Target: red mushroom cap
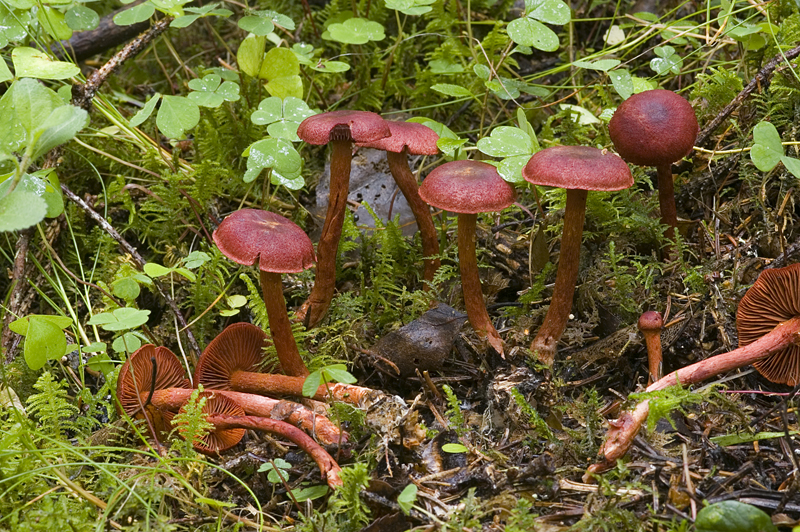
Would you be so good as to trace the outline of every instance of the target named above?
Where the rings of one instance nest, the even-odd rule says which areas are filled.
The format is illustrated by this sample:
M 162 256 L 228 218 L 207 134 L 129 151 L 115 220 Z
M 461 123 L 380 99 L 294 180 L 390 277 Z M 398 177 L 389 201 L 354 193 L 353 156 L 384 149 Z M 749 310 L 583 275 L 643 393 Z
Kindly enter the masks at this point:
M 740 347 L 754 342 L 771 331 L 779 324 L 792 318 L 800 316 L 800 264 L 794 264 L 786 267 L 766 270 L 761 273 L 756 281 L 740 301 L 737 312 L 737 327 Z M 753 365 L 762 375 L 771 381 L 795 386 L 800 380 L 800 346 L 792 344 L 785 349 L 769 356 Z
M 447 162 L 433 170 L 420 185 L 419 196 L 430 205 L 450 212 L 474 214 L 499 211 L 511 205 L 516 199 L 516 189 L 501 177 L 494 166 L 484 162 L 465 160 Z
M 231 376 L 235 371 L 258 372 L 263 370 L 271 371 L 276 368 L 262 368 L 265 358 L 263 348 L 269 344 L 270 340 L 266 334 L 261 328 L 251 324 L 242 322 L 233 324 L 227 327 L 209 343 L 199 359 L 195 371 L 195 382 L 203 384 L 207 388 L 212 389 L 231 390 L 230 381 Z
M 642 166 L 657 166 L 674 162 L 680 160 L 691 152 L 699 130 L 698 123 L 692 106 L 682 97 L 669 90 L 658 89 L 632 95 L 618 107 L 609 123 L 609 133 L 616 149 L 622 158 L 631 163 Z
M 430 128 L 420 123 L 387 121 L 392 136 L 370 142 L 361 142 L 357 144 L 361 147 L 372 148 L 396 153 L 400 153 L 406 148 L 411 155 L 436 155 L 438 151 L 437 142 L 439 138 L 438 134 Z
M 230 214 L 213 233 L 213 240 L 223 254 L 235 262 L 245 265 L 253 265 L 258 261 L 261 270 L 273 273 L 297 273 L 311 267 L 316 259 L 311 241 L 301 228 L 289 220 L 277 214 L 266 211 L 253 209 L 243 209 Z
M 353 142 L 371 142 L 389 136 L 391 133 L 386 121 L 378 114 L 365 111 L 340 110 L 323 113 L 308 117 L 298 126 L 297 134 L 303 141 L 316 145 L 323 145 L 333 140 L 349 140 Z
M 647 311 L 641 315 L 638 321 L 638 327 L 640 331 L 660 331 L 663 326 L 663 320 L 661 314 L 655 311 Z
M 523 177 L 532 184 L 568 189 L 606 191 L 622 190 L 633 185 L 633 180 L 630 170 L 625 162 L 615 154 L 591 147 L 581 146 L 554 146 L 535 153 L 521 172 Z

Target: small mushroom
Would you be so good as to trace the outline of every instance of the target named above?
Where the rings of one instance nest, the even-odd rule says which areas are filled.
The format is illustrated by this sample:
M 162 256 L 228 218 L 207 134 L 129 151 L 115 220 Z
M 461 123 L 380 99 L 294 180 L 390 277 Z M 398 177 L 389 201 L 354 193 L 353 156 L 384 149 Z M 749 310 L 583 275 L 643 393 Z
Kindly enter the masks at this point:
M 463 294 L 468 318 L 472 326 L 481 337 L 486 337 L 489 343 L 499 355 L 504 356 L 503 342 L 488 315 L 483 298 L 475 248 L 477 213 L 499 211 L 509 206 L 515 201 L 516 195 L 514 188 L 501 177 L 494 166 L 483 162 L 464 160 L 447 162 L 433 170 L 425 179 L 419 189 L 419 195 L 424 201 L 433 206 L 447 211 L 458 213 L 458 252 Z
M 245 265 L 259 265 L 261 286 L 273 340 L 281 366 L 287 375 L 307 376 L 309 372 L 300 356 L 289 321 L 281 281 L 281 273 L 297 273 L 311 267 L 315 259 L 312 243 L 303 230 L 291 221 L 275 213 L 252 209 L 242 209 L 228 216 L 213 233 L 214 242 L 224 255 L 235 262 Z
M 254 394 L 275 396 L 290 395 L 302 397 L 305 377 L 291 376 L 268 373 L 264 373 L 264 363 L 263 349 L 269 342 L 268 336 L 257 326 L 247 323 L 236 323 L 227 327 L 209 343 L 198 361 L 195 371 L 195 380 L 209 389 L 218 390 L 229 390 Z M 331 383 L 319 387 L 312 399 L 321 400 L 333 399 L 357 405 L 367 396 L 375 395 L 375 391 L 367 388 L 339 383 Z
M 677 214 L 674 196 L 674 187 L 671 165 L 691 153 L 699 128 L 693 108 L 685 99 L 669 90 L 657 89 L 632 95 L 617 108 L 609 123 L 609 133 L 616 149 L 622 158 L 631 163 L 641 166 L 655 166 L 657 171 L 659 198 L 662 224 L 667 226 L 666 237 L 673 241 L 675 237 L 674 232 L 677 226 Z M 671 255 L 670 246 L 664 252 L 665 258 Z
M 661 378 L 662 374 L 662 357 L 661 332 L 663 325 L 663 320 L 661 314 L 655 311 L 647 311 L 642 314 L 638 321 L 638 328 L 644 337 L 648 356 L 649 376 L 649 385 Z
M 543 365 L 552 366 L 557 349 L 557 345 L 565 329 L 570 314 L 577 277 L 587 194 L 588 190 L 611 191 L 626 189 L 634 184 L 628 165 L 618 156 L 592 147 L 576 146 L 554 146 L 534 154 L 522 171 L 523 177 L 531 184 L 563 188 L 567 189 L 563 232 L 556 279 L 550 306 L 543 323 L 531 345 L 531 350 Z
M 331 144 L 331 150 L 329 206 L 317 249 L 319 260 L 317 266 L 315 284 L 309 297 L 298 314 L 308 328 L 316 326 L 324 317 L 330 305 L 335 287 L 336 259 L 339 242 L 341 235 L 349 187 L 353 142 L 370 142 L 387 137 L 391 134 L 386 121 L 374 112 L 341 110 L 314 115 L 305 119 L 298 128 L 297 134 L 303 141 L 316 145 Z
M 438 153 L 437 141 L 439 137 L 433 130 L 422 124 L 410 122 L 399 122 L 387 121 L 391 133 L 390 137 L 371 142 L 359 142 L 359 146 L 386 151 L 390 171 L 401 191 L 404 195 L 415 218 L 420 232 L 423 254 L 425 258 L 423 279 L 430 283 L 440 265 L 438 240 L 429 207 L 419 196 L 417 179 L 411 171 L 408 162 L 408 155 L 434 155 Z

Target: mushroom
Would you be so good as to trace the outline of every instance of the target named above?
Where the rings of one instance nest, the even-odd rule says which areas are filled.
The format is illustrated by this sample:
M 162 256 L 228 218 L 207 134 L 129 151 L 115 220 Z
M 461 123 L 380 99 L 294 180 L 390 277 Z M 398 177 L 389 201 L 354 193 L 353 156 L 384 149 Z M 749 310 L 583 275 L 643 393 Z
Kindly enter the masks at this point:
M 417 179 L 410 169 L 408 162 L 408 155 L 434 155 L 438 153 L 437 141 L 439 137 L 431 128 L 419 123 L 387 121 L 391 133 L 390 137 L 371 142 L 360 142 L 357 146 L 377 149 L 386 151 L 390 171 L 399 188 L 404 195 L 415 218 L 420 232 L 423 253 L 424 257 L 435 257 L 424 259 L 424 269 L 423 278 L 430 283 L 440 265 L 438 240 L 429 207 L 419 196 Z
M 556 279 L 550 306 L 543 323 L 531 345 L 531 350 L 545 366 L 552 366 L 557 349 L 557 345 L 566 327 L 570 312 L 578 273 L 580 250 L 588 190 L 614 191 L 632 187 L 633 181 L 630 170 L 623 160 L 616 155 L 596 148 L 580 146 L 554 146 L 534 154 L 522 171 L 523 177 L 531 184 L 563 188 L 567 189 L 563 232 Z
M 479 335 L 487 338 L 489 343 L 500 355 L 504 356 L 502 339 L 490 320 L 483 299 L 475 249 L 477 213 L 499 211 L 509 206 L 515 201 L 516 195 L 514 188 L 501 177 L 494 166 L 487 163 L 467 160 L 447 162 L 433 170 L 425 179 L 419 189 L 419 195 L 427 203 L 437 208 L 457 213 L 458 233 L 458 253 L 464 301 L 469 321 Z
M 622 158 L 631 163 L 641 166 L 655 166 L 657 170 L 658 188 L 662 224 L 667 226 L 665 236 L 674 241 L 677 218 L 671 165 L 691 153 L 699 128 L 693 108 L 685 99 L 669 90 L 657 89 L 632 95 L 617 108 L 609 123 L 609 133 L 616 149 Z M 671 246 L 666 247 L 664 252 L 665 258 L 671 255 Z
M 298 428 L 284 421 L 256 416 L 246 416 L 242 408 L 232 399 L 216 392 L 203 392 L 197 396 L 206 399 L 202 410 L 206 415 L 206 420 L 215 427 L 199 442 L 194 443 L 195 449 L 207 455 L 217 455 L 234 446 L 242 439 L 247 429 L 267 432 L 289 440 L 296 444 L 316 462 L 329 486 L 334 489 L 342 485 L 339 475 L 341 469 L 332 456 L 309 436 Z M 185 411 L 185 403 L 180 410 Z
M 203 384 L 207 389 L 228 390 L 265 395 L 285 395 L 302 396 L 305 377 L 281 375 L 260 372 L 263 368 L 263 347 L 269 343 L 269 339 L 262 329 L 249 323 L 236 323 L 227 327 L 209 343 L 199 359 L 195 372 L 196 382 Z M 366 397 L 370 397 L 378 393 L 371 389 L 339 383 L 330 383 L 319 387 L 313 398 L 319 400 L 333 399 L 357 405 Z
M 147 417 L 159 433 L 164 432 L 168 425 L 169 412 L 177 412 L 193 391 L 188 386 L 188 381 L 183 376 L 183 369 L 179 360 L 169 349 L 146 344 L 133 353 L 121 368 L 117 385 L 118 410 L 120 414 L 124 412 L 133 417 Z M 230 391 L 217 391 L 218 394 L 226 396 L 240 405 L 247 414 L 265 417 L 275 416 L 313 434 L 325 445 L 347 440 L 347 435 L 343 433 L 328 419 L 299 404 L 252 394 Z
M 343 224 L 348 193 L 352 152 L 352 143 L 357 142 L 370 142 L 390 136 L 390 130 L 385 120 L 375 113 L 343 110 L 314 115 L 305 119 L 298 128 L 297 134 L 303 141 L 316 145 L 331 144 L 331 151 L 329 204 L 317 250 L 320 259 L 317 265 L 315 284 L 308 299 L 304 304 L 298 314 L 308 328 L 316 326 L 324 317 L 330 305 L 335 287 L 336 257 Z
M 647 387 L 646 392 L 658 391 L 677 384 L 686 385 L 700 382 L 728 371 L 752 364 L 768 379 L 794 386 L 798 381 L 798 366 L 800 357 L 800 263 L 786 267 L 764 271 L 742 299 L 737 312 L 737 325 L 739 332 L 740 347 L 732 351 L 711 357 L 673 372 Z M 649 400 L 643 400 L 631 411 L 624 412 L 617 420 L 610 422 L 610 428 L 600 452 L 604 460 L 590 467 L 587 474 L 602 472 L 612 467 L 627 451 L 649 412 Z
M 213 233 L 214 242 L 224 255 L 235 262 L 245 265 L 253 265 L 258 262 L 264 303 L 266 307 L 272 337 L 282 369 L 288 375 L 307 376 L 309 372 L 300 356 L 289 321 L 281 281 L 281 273 L 297 273 L 311 267 L 315 259 L 313 246 L 309 238 L 300 227 L 280 215 L 262 210 L 242 209 L 228 216 Z
M 644 337 L 648 356 L 649 378 L 649 385 L 661 378 L 662 374 L 662 357 L 661 332 L 663 325 L 663 320 L 661 314 L 655 311 L 647 311 L 642 314 L 638 321 L 638 328 Z

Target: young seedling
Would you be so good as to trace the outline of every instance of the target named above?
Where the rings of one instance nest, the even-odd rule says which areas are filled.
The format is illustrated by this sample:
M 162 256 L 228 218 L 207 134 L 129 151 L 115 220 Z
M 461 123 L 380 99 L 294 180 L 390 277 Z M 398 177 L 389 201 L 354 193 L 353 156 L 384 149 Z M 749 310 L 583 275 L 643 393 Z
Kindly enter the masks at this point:
M 301 228 L 282 216 L 266 211 L 251 209 L 242 209 L 228 216 L 213 234 L 214 242 L 224 255 L 235 262 L 245 265 L 259 265 L 261 286 L 273 341 L 283 370 L 286 374 L 304 377 L 310 374 L 299 354 L 288 317 L 281 281 L 281 274 L 300 272 L 312 266 L 315 259 L 313 244 Z
M 479 336 L 486 337 L 492 348 L 504 357 L 503 342 L 488 315 L 483 298 L 475 247 L 477 213 L 499 211 L 509 206 L 515 201 L 516 195 L 514 188 L 501 177 L 494 166 L 481 162 L 466 160 L 447 162 L 433 170 L 425 179 L 419 189 L 419 195 L 426 202 L 435 207 L 458 214 L 458 253 L 464 301 L 469 321 Z
M 576 146 L 555 146 L 535 153 L 523 170 L 523 177 L 532 184 L 562 188 L 566 189 L 566 206 L 564 214 L 564 225 L 555 284 L 550 306 L 543 323 L 531 345 L 531 350 L 541 363 L 549 367 L 553 365 L 558 343 L 566 327 L 572 305 L 578 270 L 587 195 L 589 190 L 606 191 L 622 190 L 633 185 L 633 179 L 626 163 L 618 156 L 592 147 Z
M 298 127 L 297 134 L 300 139 L 314 145 L 331 144 L 330 183 L 329 204 L 317 251 L 319 258 L 317 266 L 315 284 L 309 297 L 298 314 L 308 328 L 316 326 L 324 317 L 330 305 L 335 288 L 336 259 L 339 242 L 341 235 L 349 187 L 353 143 L 374 141 L 387 137 L 391 134 L 386 121 L 375 113 L 360 111 L 335 111 L 307 117 Z
M 674 241 L 677 224 L 677 214 L 674 196 L 674 187 L 671 165 L 691 153 L 699 128 L 693 108 L 685 99 L 671 91 L 659 89 L 647 91 L 632 95 L 618 107 L 609 123 L 609 133 L 615 147 L 622 158 L 631 163 L 641 166 L 655 166 L 657 171 L 659 198 L 662 224 L 667 226 L 665 236 Z M 668 246 L 664 251 L 664 256 L 669 258 L 672 249 Z

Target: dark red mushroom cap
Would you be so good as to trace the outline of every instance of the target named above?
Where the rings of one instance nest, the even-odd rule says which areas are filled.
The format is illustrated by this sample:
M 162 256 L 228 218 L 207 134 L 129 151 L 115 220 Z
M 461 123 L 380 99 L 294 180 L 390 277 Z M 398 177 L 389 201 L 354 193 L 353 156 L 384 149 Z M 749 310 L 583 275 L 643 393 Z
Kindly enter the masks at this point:
M 609 123 L 609 133 L 616 149 L 622 158 L 631 163 L 642 166 L 657 166 L 674 162 L 680 160 L 691 152 L 699 130 L 698 123 L 692 106 L 682 97 L 669 90 L 658 89 L 632 95 L 618 107 Z
M 298 126 L 297 134 L 303 141 L 316 145 L 323 145 L 333 140 L 348 140 L 352 142 L 371 142 L 389 136 L 391 133 L 386 121 L 378 114 L 365 111 L 340 110 L 323 113 L 308 117 Z
M 218 455 L 239 443 L 244 436 L 246 429 L 242 428 L 234 429 L 214 429 L 207 434 L 199 441 L 195 443 L 194 447 L 197 451 L 207 455 Z M 240 405 L 230 398 L 209 392 L 202 392 L 197 397 L 206 399 L 202 412 L 206 414 L 217 414 L 231 416 L 245 416 L 245 412 Z M 178 426 L 178 431 L 182 436 L 184 431 Z M 185 404 L 181 409 L 181 413 L 185 412 Z
M 301 228 L 289 220 L 277 214 L 266 211 L 253 209 L 243 209 L 230 214 L 213 233 L 213 240 L 222 253 L 228 258 L 242 265 L 253 265 L 258 261 L 261 270 L 273 273 L 297 273 L 311 267 L 316 259 L 311 241 Z
M 535 153 L 521 172 L 523 177 L 532 184 L 568 189 L 606 191 L 622 190 L 633 185 L 633 179 L 629 168 L 623 160 L 615 154 L 591 147 L 581 146 L 554 146 Z
M 740 301 L 737 312 L 737 327 L 740 346 L 745 346 L 757 340 L 771 331 L 782 322 L 800 316 L 800 264 L 763 271 L 754 284 Z M 800 346 L 792 344 L 785 349 L 769 356 L 753 365 L 762 375 L 771 381 L 795 386 L 800 380 Z
M 171 388 L 189 388 L 188 383 L 184 377 L 185 371 L 177 356 L 165 347 L 158 347 L 148 344 L 135 351 L 123 365 L 119 374 L 117 384 L 118 410 L 120 414 L 124 412 L 131 416 L 142 417 L 141 407 L 150 391 Z M 166 428 L 162 420 L 164 413 L 150 404 L 145 407 L 148 415 L 157 431 L 161 432 Z M 154 368 L 153 359 L 155 360 L 155 388 L 153 388 L 153 372 Z
M 396 153 L 400 153 L 406 148 L 411 155 L 436 155 L 438 151 L 437 142 L 439 138 L 438 134 L 430 128 L 420 123 L 387 121 L 392 136 L 370 142 L 361 142 L 357 144 L 361 147 L 372 148 Z
M 516 189 L 501 177 L 494 166 L 484 162 L 465 160 L 447 162 L 433 170 L 420 185 L 419 195 L 427 204 L 450 212 L 474 214 L 499 211 L 511 205 L 516 199 Z
M 663 320 L 661 314 L 655 311 L 645 311 L 640 317 L 638 321 L 638 327 L 640 331 L 660 331 L 663 326 Z
M 255 372 L 264 371 L 270 372 L 276 368 L 264 368 L 264 349 L 270 341 L 267 335 L 260 327 L 247 323 L 236 323 L 227 327 L 209 343 L 198 361 L 195 371 L 195 381 L 210 389 L 231 390 L 230 379 L 233 372 L 238 371 Z

